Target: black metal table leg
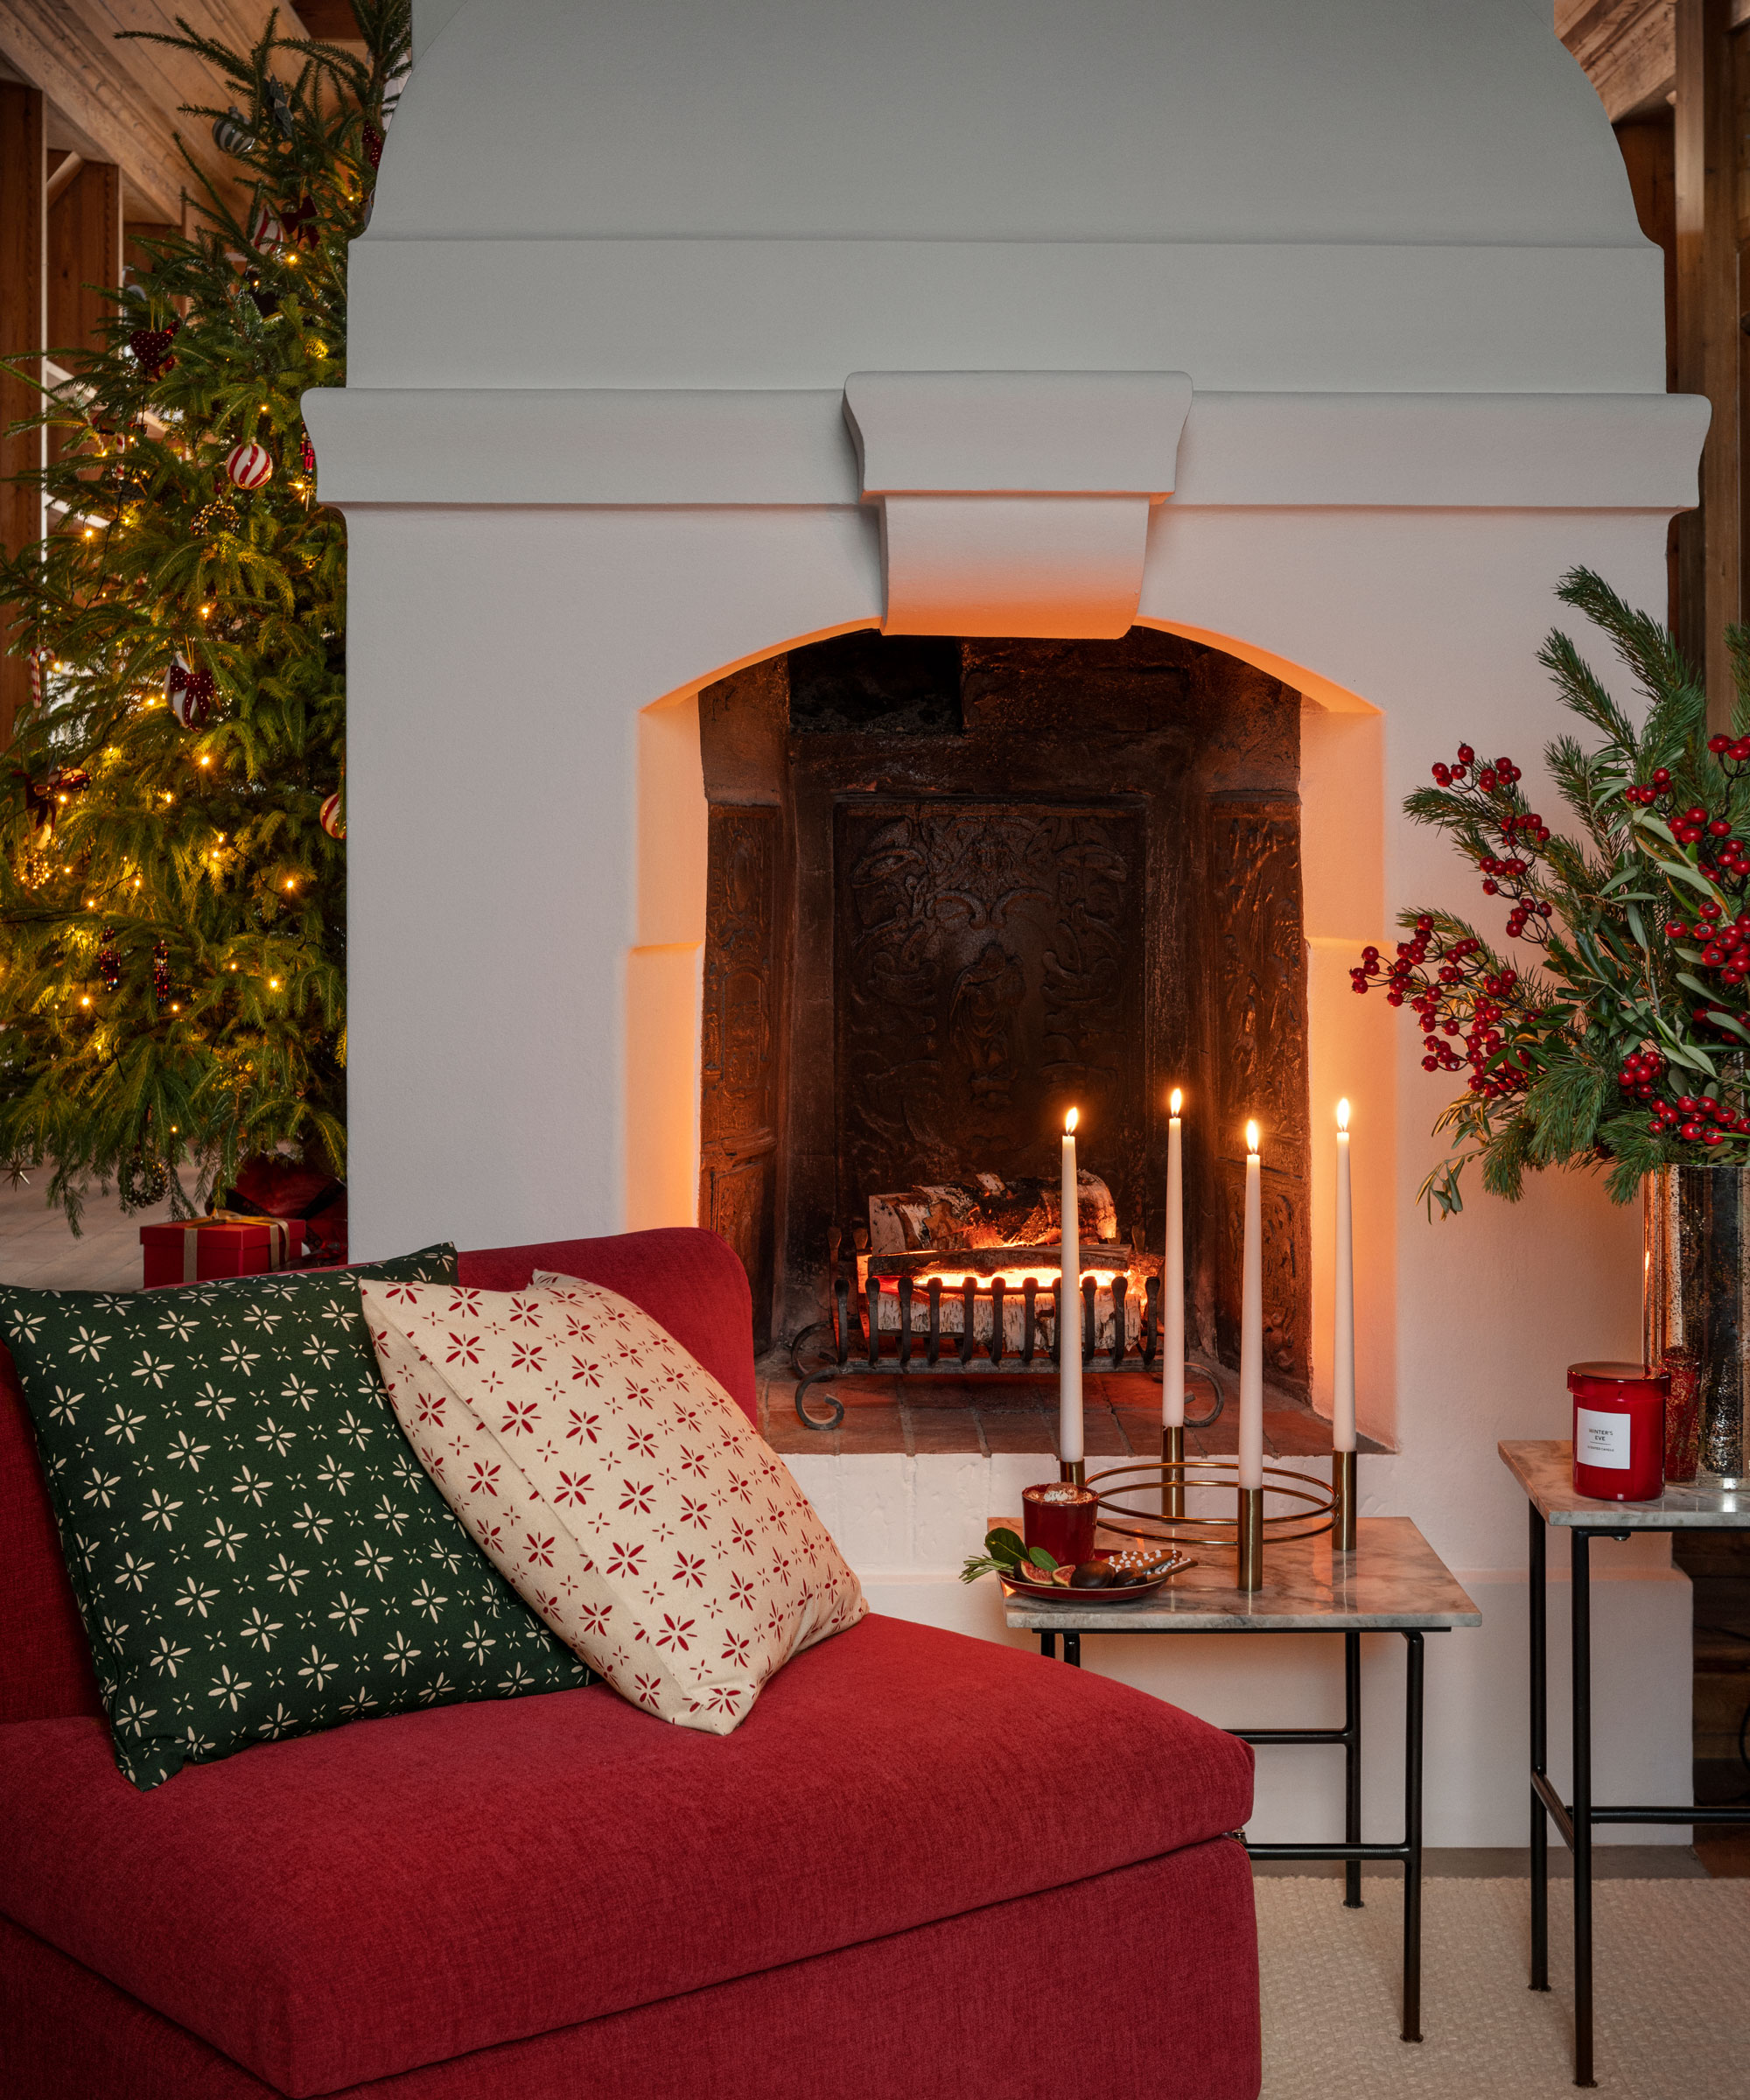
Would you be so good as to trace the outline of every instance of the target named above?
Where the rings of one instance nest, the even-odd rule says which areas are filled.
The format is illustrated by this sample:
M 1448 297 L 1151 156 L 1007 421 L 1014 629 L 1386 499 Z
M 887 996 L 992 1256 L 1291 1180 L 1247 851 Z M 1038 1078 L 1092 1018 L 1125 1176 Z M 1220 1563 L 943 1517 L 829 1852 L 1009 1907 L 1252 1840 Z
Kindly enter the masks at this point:
M 1424 1635 L 1419 1630 L 1406 1629 L 1405 1756 L 1405 1838 L 1404 1951 L 1404 2018 L 1400 2038 L 1407 2042 L 1421 2042 L 1420 2019 L 1423 1786 Z
M 1530 1637 L 1530 1754 L 1533 1782 L 1530 1796 L 1531 1990 L 1548 1992 L 1548 1814 L 1535 1781 L 1547 1778 L 1547 1650 L 1546 1527 L 1535 1502 L 1530 1503 L 1530 1533 L 1529 1609 Z
M 1080 1632 L 1066 1630 L 1063 1635 L 1065 1661 L 1070 1666 L 1079 1668 L 1081 1664 L 1080 1644 Z
M 1056 1649 L 1056 1635 L 1054 1630 L 1042 1629 L 1040 1634 L 1040 1655 L 1046 1659 L 1054 1659 Z
M 1590 1704 L 1589 1533 L 1576 1528 L 1572 1534 L 1572 1824 L 1576 2068 L 1574 2084 L 1584 2089 L 1593 2087 L 1593 2012 L 1592 1850 L 1592 1841 Z
M 1358 1846 L 1362 1840 L 1361 1720 L 1361 1675 L 1360 1632 L 1345 1632 L 1345 1844 Z M 1345 1861 L 1345 1908 L 1362 1908 L 1362 1863 L 1358 1858 Z

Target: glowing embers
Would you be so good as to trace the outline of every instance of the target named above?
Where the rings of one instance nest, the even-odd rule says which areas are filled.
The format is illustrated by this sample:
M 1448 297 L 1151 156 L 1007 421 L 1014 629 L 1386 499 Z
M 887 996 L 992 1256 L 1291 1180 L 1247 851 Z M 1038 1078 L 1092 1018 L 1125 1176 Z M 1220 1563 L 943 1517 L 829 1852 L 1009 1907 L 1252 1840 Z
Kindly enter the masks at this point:
M 862 1331 L 851 1342 L 858 1354 L 867 1349 L 871 1322 L 883 1352 L 934 1362 L 943 1353 L 990 1368 L 1025 1368 L 1054 1361 L 1060 1250 L 1056 1245 L 1032 1243 L 945 1252 L 871 1253 L 856 1257 L 856 1305 L 850 1314 Z M 1127 1243 L 1106 1242 L 1084 1247 L 1081 1268 L 1084 1353 L 1117 1361 L 1152 1362 L 1155 1349 L 1160 1257 L 1134 1255 Z M 970 1359 L 964 1341 L 970 1317 L 972 1344 Z

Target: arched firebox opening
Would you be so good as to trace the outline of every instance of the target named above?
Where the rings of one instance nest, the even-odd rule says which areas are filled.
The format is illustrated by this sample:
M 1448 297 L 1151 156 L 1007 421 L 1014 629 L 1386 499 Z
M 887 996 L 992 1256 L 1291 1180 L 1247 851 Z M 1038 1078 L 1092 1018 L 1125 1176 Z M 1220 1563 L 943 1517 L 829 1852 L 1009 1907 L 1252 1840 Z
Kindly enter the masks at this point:
M 1080 1109 L 1082 1165 L 1098 1181 L 1096 1233 L 1129 1256 L 1135 1306 L 1163 1249 L 1166 1099 L 1175 1085 L 1186 1093 L 1187 1341 L 1194 1351 L 1231 1364 L 1237 1351 L 1243 1123 L 1255 1115 L 1265 1129 L 1268 1351 L 1272 1382 L 1303 1399 L 1309 1390 L 1312 1313 L 1306 961 L 1300 879 L 1300 692 L 1217 648 L 1141 626 L 1115 642 L 892 637 L 864 631 L 788 651 L 703 689 L 698 719 L 710 840 L 701 1052 L 699 1218 L 734 1244 L 748 1268 L 761 1344 L 822 1319 L 833 1235 L 844 1268 L 873 1247 L 940 1252 L 1057 1239 L 1048 1197 L 1065 1110 Z

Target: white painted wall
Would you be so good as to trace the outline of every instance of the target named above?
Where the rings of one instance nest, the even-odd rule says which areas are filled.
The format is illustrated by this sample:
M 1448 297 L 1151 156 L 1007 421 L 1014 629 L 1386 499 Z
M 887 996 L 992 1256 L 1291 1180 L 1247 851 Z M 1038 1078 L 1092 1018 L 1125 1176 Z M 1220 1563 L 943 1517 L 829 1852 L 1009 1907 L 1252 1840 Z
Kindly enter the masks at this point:
M 1692 500 L 1704 405 L 1663 396 L 1660 259 L 1635 231 L 1619 156 L 1595 97 L 1526 0 L 1334 0 L 1215 10 L 1195 0 L 467 0 L 429 37 L 391 135 L 371 233 L 354 248 L 350 390 L 309 398 L 323 494 L 349 516 L 353 1208 L 361 1255 L 445 1236 L 478 1246 L 690 1217 L 696 1129 L 702 828 L 691 696 L 732 667 L 885 616 L 879 544 L 841 408 L 852 372 L 1186 372 L 1194 388 L 1171 497 L 1152 514 L 1138 617 L 1257 662 L 1308 696 L 1304 786 L 1314 1101 L 1354 1099 L 1364 1418 L 1399 1454 L 1362 1467 L 1368 1508 L 1411 1515 L 1485 1606 L 1485 1628 L 1431 1644 L 1431 1842 L 1512 1844 L 1523 1833 L 1522 1505 L 1494 1454 L 1497 1437 L 1563 1433 L 1565 1363 L 1637 1346 L 1637 1223 L 1576 1176 L 1432 1228 L 1412 1205 L 1448 1085 L 1423 1074 L 1412 1031 L 1347 989 L 1348 959 L 1410 901 L 1480 906 L 1450 855 L 1396 816 L 1402 795 L 1462 737 L 1536 766 L 1556 716 L 1535 656 L 1561 571 L 1586 561 L 1643 605 L 1662 604 L 1664 520 Z M 797 1471 L 884 1606 L 993 1632 L 990 1600 L 956 1586 L 951 1571 L 1037 1462 L 805 1459 Z M 1676 1799 L 1688 1779 L 1687 1583 L 1655 1562 L 1662 1542 L 1620 1554 L 1598 1607 L 1600 1687 L 1620 1683 L 1630 1746 L 1600 1751 L 1601 1785 Z M 1288 1720 L 1320 1696 L 1292 1650 L 1260 1641 L 1088 1645 L 1087 1658 L 1227 1719 Z M 1336 1812 L 1337 1783 L 1303 1752 L 1265 1759 L 1260 1828 Z M 1329 1329 L 1324 1254 L 1315 1257 L 1315 1358 Z

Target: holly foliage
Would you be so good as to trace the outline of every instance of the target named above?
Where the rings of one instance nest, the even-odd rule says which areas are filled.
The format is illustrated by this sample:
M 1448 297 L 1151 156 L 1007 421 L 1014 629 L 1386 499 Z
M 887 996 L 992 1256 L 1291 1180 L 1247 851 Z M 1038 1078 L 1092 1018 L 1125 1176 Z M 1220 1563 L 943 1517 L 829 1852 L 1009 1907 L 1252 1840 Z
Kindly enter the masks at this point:
M 1408 911 L 1392 957 L 1369 947 L 1351 976 L 1357 992 L 1381 987 L 1393 1005 L 1409 1004 L 1423 1026 L 1425 1069 L 1469 1073 L 1468 1086 L 1436 1122 L 1455 1147 L 1422 1186 L 1431 1214 L 1462 1209 L 1461 1175 L 1474 1162 L 1489 1193 L 1516 1200 L 1527 1172 L 1552 1166 L 1602 1167 L 1612 1200 L 1628 1202 L 1646 1174 L 1670 1164 L 1750 1165 L 1746 1057 L 1750 1036 L 1750 633 L 1728 632 L 1739 694 L 1732 735 L 1707 735 L 1705 691 L 1666 628 L 1626 605 L 1594 572 L 1572 570 L 1558 595 L 1601 629 L 1647 704 L 1638 729 L 1564 633 L 1552 632 L 1540 654 L 1564 704 L 1591 735 L 1564 734 L 1546 747 L 1545 766 L 1573 821 L 1572 834 L 1558 831 L 1530 806 L 1511 759 L 1480 760 L 1467 745 L 1404 805 L 1412 820 L 1442 830 L 1478 871 L 1485 894 L 1508 902 L 1507 937 L 1542 950 L 1534 966 L 1489 943 L 1472 923 L 1446 912 Z
M 252 49 L 235 52 L 192 31 L 152 38 L 205 59 L 226 105 L 192 108 L 236 164 L 237 186 L 220 193 L 187 153 L 195 229 L 151 239 L 96 344 L 51 350 L 41 417 L 48 434 L 47 538 L 0 564 L 0 613 L 15 654 L 29 654 L 40 692 L 0 766 L 0 1160 L 52 1166 L 48 1193 L 76 1228 L 84 1186 L 116 1179 L 125 1203 L 170 1198 L 180 1215 L 231 1181 L 241 1156 L 284 1146 L 344 1173 L 345 851 L 318 820 L 344 779 L 346 544 L 342 519 L 318 505 L 300 396 L 345 381 L 346 245 L 365 226 L 386 114 L 408 60 L 408 0 L 357 0 L 366 53 L 279 35 L 275 17 Z M 227 474 L 234 447 L 263 447 L 270 477 L 251 490 Z

